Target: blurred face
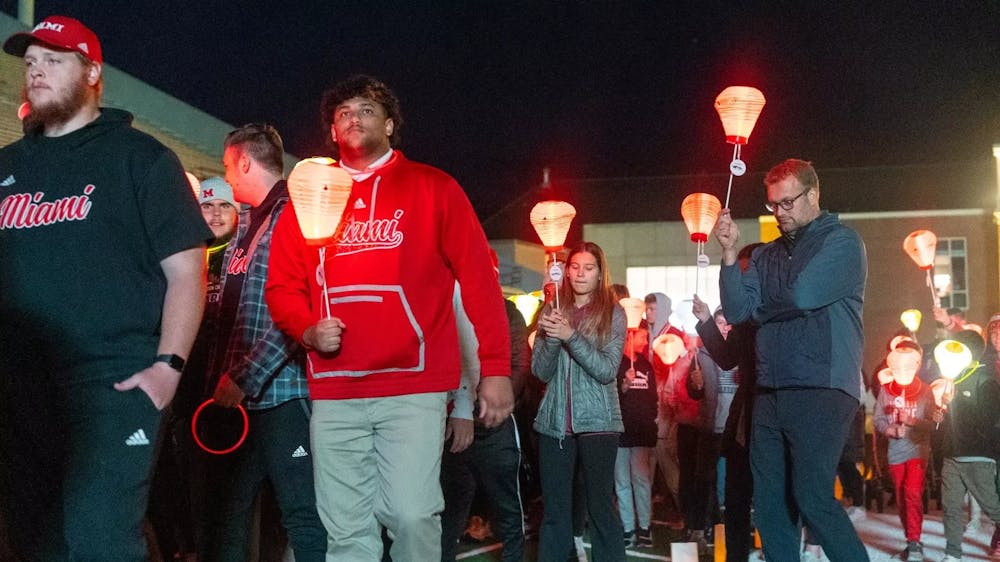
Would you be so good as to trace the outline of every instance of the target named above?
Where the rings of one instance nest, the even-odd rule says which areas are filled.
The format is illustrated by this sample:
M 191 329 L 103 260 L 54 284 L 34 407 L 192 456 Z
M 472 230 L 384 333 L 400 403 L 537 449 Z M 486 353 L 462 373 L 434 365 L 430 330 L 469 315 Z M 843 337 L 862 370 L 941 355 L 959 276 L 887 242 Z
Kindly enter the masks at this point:
M 651 330 L 656 321 L 656 309 L 657 307 L 655 302 L 647 303 L 646 306 L 645 318 Z
M 23 58 L 25 66 L 25 84 L 22 96 L 31 104 L 31 112 L 28 119 L 37 123 L 50 124 L 62 124 L 76 116 L 92 99 L 96 100 L 96 85 L 100 75 L 100 65 L 85 65 L 74 52 L 55 50 L 37 44 L 28 47 Z
M 1000 351 L 1000 325 L 996 325 L 989 331 L 989 338 L 990 342 L 994 349 Z
M 224 239 L 231 236 L 235 228 L 237 217 L 237 210 L 234 206 L 227 202 L 222 200 L 214 200 L 201 204 L 202 215 L 216 239 Z
M 715 323 L 724 339 L 728 338 L 728 336 L 732 328 L 732 325 L 728 323 L 724 316 L 721 314 L 717 314 L 714 318 Z
M 244 158 L 243 151 L 237 146 L 230 146 L 225 148 L 223 157 L 224 175 L 224 179 L 232 188 L 234 198 L 240 202 L 246 202 L 245 197 L 241 197 L 241 193 L 240 181 L 243 177 L 243 172 L 241 168 L 241 158 Z
M 819 214 L 818 205 L 813 203 L 816 199 L 817 193 L 813 190 L 806 191 L 805 187 L 793 176 L 788 176 L 782 180 L 767 186 L 767 199 L 780 229 L 782 233 L 789 234 L 793 233 L 813 220 Z
M 635 352 L 643 352 L 647 348 L 649 341 L 648 331 L 644 329 L 637 329 L 632 331 L 632 336 L 633 348 Z
M 568 265 L 567 276 L 578 302 L 589 302 L 594 292 L 598 287 L 600 276 L 600 269 L 596 257 L 592 254 L 588 252 L 577 252 L 570 260 Z
M 380 104 L 366 98 L 354 97 L 341 103 L 334 111 L 331 132 L 332 139 L 338 146 L 344 156 L 358 155 L 380 156 L 389 150 L 394 124 Z

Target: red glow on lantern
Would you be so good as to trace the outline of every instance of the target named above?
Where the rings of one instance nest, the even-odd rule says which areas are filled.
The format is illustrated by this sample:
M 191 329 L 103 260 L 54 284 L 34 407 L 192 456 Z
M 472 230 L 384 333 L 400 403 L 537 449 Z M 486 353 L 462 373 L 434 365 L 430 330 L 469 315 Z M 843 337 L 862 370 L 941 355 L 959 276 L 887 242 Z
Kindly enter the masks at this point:
M 684 198 L 681 207 L 681 213 L 686 226 L 690 234 L 691 241 L 705 243 L 708 239 L 708 234 L 712 231 L 722 207 L 719 199 L 712 195 L 705 193 L 693 193 Z
M 729 86 L 716 97 L 715 106 L 721 120 L 726 136 L 726 141 L 732 144 L 746 144 L 766 101 L 762 93 L 756 88 L 744 86 Z

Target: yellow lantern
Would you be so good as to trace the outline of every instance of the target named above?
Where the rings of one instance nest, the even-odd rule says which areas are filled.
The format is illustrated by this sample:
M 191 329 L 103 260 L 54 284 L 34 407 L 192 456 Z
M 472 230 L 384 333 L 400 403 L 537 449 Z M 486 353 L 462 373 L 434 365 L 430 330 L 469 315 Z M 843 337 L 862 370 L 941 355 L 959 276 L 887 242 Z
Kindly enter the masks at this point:
M 524 319 L 526 324 L 529 325 L 532 323 L 542 301 L 535 296 L 530 294 L 519 294 L 507 298 L 516 305 L 515 306 Z
M 934 350 L 934 358 L 938 365 L 942 376 L 947 379 L 953 380 L 966 368 L 972 363 L 973 359 L 971 351 L 967 346 L 960 342 L 955 340 L 944 340 L 937 345 Z
M 901 323 L 911 332 L 917 332 L 920 326 L 922 318 L 922 314 L 920 310 L 916 309 L 907 309 L 902 312 L 900 318 Z
M 621 299 L 619 302 L 625 311 L 627 320 L 627 327 L 630 329 L 636 329 L 639 327 L 645 311 L 645 302 L 641 299 L 631 297 Z
M 553 200 L 548 200 L 537 203 L 530 212 L 530 221 L 547 252 L 555 253 L 563 248 L 572 221 L 576 214 L 575 208 L 568 202 Z
M 185 171 L 185 175 L 195 195 L 196 199 L 200 197 L 201 189 L 200 181 L 192 173 Z
M 335 234 L 351 191 L 353 180 L 349 173 L 338 166 L 333 158 L 323 157 L 313 157 L 301 161 L 296 164 L 288 178 L 289 193 L 303 236 L 309 246 L 324 246 Z
M 733 144 L 746 144 L 766 101 L 761 91 L 753 87 L 741 86 L 731 86 L 724 89 L 717 97 L 715 101 L 715 108 L 718 113 L 726 135 L 726 142 Z

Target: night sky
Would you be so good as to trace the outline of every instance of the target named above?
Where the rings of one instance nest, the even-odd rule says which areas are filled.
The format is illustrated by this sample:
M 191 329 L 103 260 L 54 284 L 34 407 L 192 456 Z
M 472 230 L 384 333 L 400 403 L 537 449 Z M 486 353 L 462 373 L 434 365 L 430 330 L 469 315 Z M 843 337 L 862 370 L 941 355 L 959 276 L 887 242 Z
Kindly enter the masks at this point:
M 288 151 L 301 157 L 324 153 L 327 134 L 319 127 L 318 102 L 325 87 L 353 73 L 364 72 L 383 78 L 398 94 L 403 106 L 402 150 L 409 156 L 447 170 L 464 185 L 481 218 L 488 217 L 508 200 L 538 186 L 543 166 L 551 166 L 554 178 L 645 176 L 726 171 L 731 154 L 713 106 L 714 97 L 727 85 L 752 85 L 762 90 L 768 102 L 742 156 L 755 172 L 791 155 L 813 160 L 819 168 L 982 160 L 991 158 L 991 144 L 1000 141 L 1000 0 L 940 2 L 630 2 L 482 1 L 429 2 L 97 1 L 36 1 L 36 22 L 52 12 L 78 17 L 99 34 L 107 62 L 232 125 L 265 120 L 278 126 Z M 13 16 L 17 0 L 0 0 L 0 9 Z

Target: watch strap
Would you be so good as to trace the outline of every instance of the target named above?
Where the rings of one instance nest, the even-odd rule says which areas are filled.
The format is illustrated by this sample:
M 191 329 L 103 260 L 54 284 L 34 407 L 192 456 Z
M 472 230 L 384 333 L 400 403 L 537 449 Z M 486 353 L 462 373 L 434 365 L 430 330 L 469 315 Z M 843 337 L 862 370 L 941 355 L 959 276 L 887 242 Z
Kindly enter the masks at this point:
M 173 369 L 179 372 L 183 371 L 186 361 L 185 359 L 175 354 L 161 354 L 157 355 L 154 362 L 165 362 Z

